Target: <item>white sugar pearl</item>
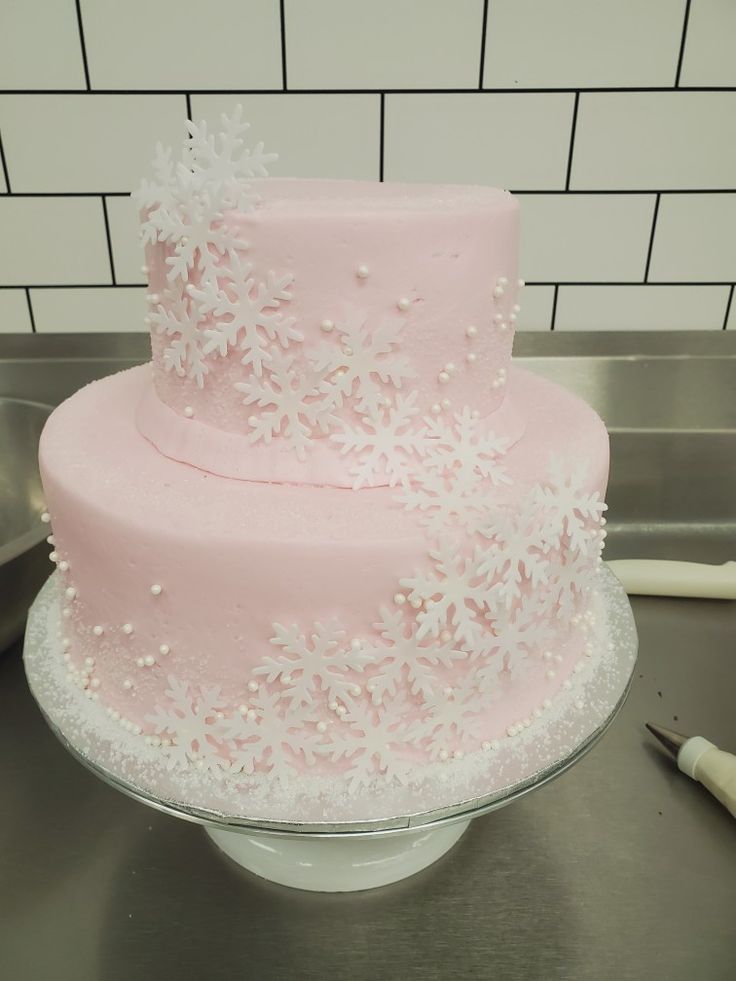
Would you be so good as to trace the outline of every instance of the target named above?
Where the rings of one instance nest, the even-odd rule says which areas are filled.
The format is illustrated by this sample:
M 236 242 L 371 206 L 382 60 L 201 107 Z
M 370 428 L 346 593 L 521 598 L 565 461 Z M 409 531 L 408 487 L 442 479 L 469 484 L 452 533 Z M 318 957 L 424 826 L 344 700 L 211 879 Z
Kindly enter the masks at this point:
M 145 662 L 143 657 L 137 657 L 136 662 L 137 666 L 141 668 L 145 666 Z
M 331 332 L 334 328 L 334 321 L 327 319 L 323 319 L 320 325 L 321 330 L 325 332 Z
M 445 750 L 443 749 L 439 751 L 438 756 L 439 759 L 444 762 L 445 761 L 449 758 L 449 753 Z
M 355 697 L 357 697 L 361 695 L 362 691 L 361 687 L 357 684 L 352 686 L 351 690 L 351 694 Z
M 153 322 L 153 318 L 149 315 L 145 315 L 143 319 L 145 324 L 149 326 L 154 323 Z
M 394 596 L 394 602 L 398 605 L 403 605 L 406 601 L 406 595 L 398 591 Z
M 150 585 L 150 591 L 152 595 L 157 596 L 161 594 L 162 590 L 162 586 L 157 583 Z
M 499 329 L 502 331 L 506 331 L 508 328 L 508 324 L 505 322 L 501 322 L 499 325 Z
M 324 733 L 327 729 L 327 724 L 323 721 L 321 721 L 317 723 L 316 728 L 319 733 Z
M 498 278 L 497 282 L 499 286 L 504 287 L 508 286 L 509 281 L 507 277 L 503 276 L 502 276 Z
M 500 325 L 503 322 L 504 318 L 502 314 L 498 313 L 494 315 L 493 320 L 496 324 Z
M 125 623 L 122 627 L 123 634 L 130 635 L 133 633 L 133 627 L 131 623 Z
M 497 389 L 501 387 L 501 381 L 497 378 L 493 380 L 492 384 L 492 388 Z
M 574 704 L 575 704 L 576 709 L 581 710 L 584 708 L 584 701 L 581 699 L 577 699 Z
M 49 554 L 49 560 L 55 564 L 58 560 L 58 553 L 55 551 L 51 551 Z
M 516 726 L 512 725 L 510 725 L 507 729 L 506 731 L 508 736 L 511 737 L 516 736 L 517 732 Z
M 475 409 L 471 411 L 471 418 L 475 420 L 479 419 L 480 417 L 480 411 L 477 409 Z
M 256 426 L 258 423 L 258 417 L 255 415 L 251 415 L 248 419 L 248 424 L 252 427 Z
M 517 319 L 517 315 L 515 313 L 511 313 L 508 318 L 511 323 L 515 323 Z
M 257 718 L 257 714 L 254 708 L 249 708 L 246 714 L 246 718 L 251 721 Z
M 491 743 L 488 741 L 483 741 L 481 744 L 481 749 L 485 751 L 489 751 L 491 748 Z
M 336 712 L 339 716 L 344 716 L 347 712 L 347 708 L 343 705 L 338 705 Z
M 58 566 L 61 572 L 65 572 L 69 571 L 70 566 L 68 561 L 64 560 L 61 560 Z
M 154 656 L 149 654 L 144 657 L 144 662 L 145 666 L 149 667 L 153 666 L 156 662 Z
M 66 588 L 65 592 L 65 596 L 70 600 L 75 599 L 77 594 L 75 588 L 70 586 Z
M 176 376 L 180 378 L 184 378 L 186 373 L 183 367 L 178 367 L 176 370 Z
M 431 407 L 431 411 L 434 415 L 438 415 L 441 413 L 442 409 L 441 405 L 438 403 L 434 403 Z
M 55 545 L 55 539 L 53 535 L 49 535 L 46 539 L 46 542 L 51 545 Z
M 551 680 L 555 678 L 557 673 L 553 670 L 551 669 L 546 672 L 546 675 L 547 679 Z
M 466 355 L 466 359 L 468 363 L 475 363 L 477 360 L 477 356 L 474 352 L 470 352 Z
M 250 692 L 254 693 L 258 691 L 259 686 L 258 681 L 252 680 L 248 682 L 247 688 Z
M 67 638 L 63 638 L 62 643 L 63 650 L 68 651 L 71 646 L 71 641 Z
M 491 745 L 490 743 L 491 750 L 498 750 L 500 747 L 500 741 L 496 739 L 492 740 L 491 741 Z
M 131 732 L 135 735 L 141 735 L 142 733 L 142 727 L 136 724 L 134 724 L 131 729 Z
M 334 700 L 333 700 L 329 702 L 328 706 L 330 710 L 334 712 L 336 711 L 338 707 L 338 703 Z
M 343 350 L 345 354 L 349 357 L 351 357 L 354 353 L 352 348 L 347 345 L 344 345 Z
M 525 729 L 530 727 L 532 723 L 530 718 L 525 718 L 522 723 Z
M 544 709 L 549 709 L 552 707 L 552 703 L 551 699 L 547 698 L 545 698 L 542 704 Z
M 90 685 L 91 683 L 92 688 L 99 688 L 100 686 L 100 682 L 99 678 L 94 677 L 96 678 L 91 679 Z
M 361 640 L 357 638 L 351 639 L 351 646 L 352 650 L 356 651 L 360 651 L 363 645 Z
M 50 520 L 50 515 L 47 511 L 43 511 L 40 516 L 40 520 L 44 523 L 49 523 L 51 519 Z
M 165 644 L 161 644 L 159 647 L 159 653 L 164 656 L 169 654 L 170 653 L 170 649 L 169 645 Z
M 357 267 L 356 274 L 360 279 L 366 279 L 369 275 L 370 271 L 367 265 L 362 264 Z
M 140 268 L 140 272 L 144 275 L 145 275 L 149 273 L 149 267 L 146 265 L 142 265 Z
M 95 661 L 93 657 L 88 656 L 84 660 L 85 667 L 86 666 L 90 668 L 94 667 Z
M 458 749 L 453 752 L 453 757 L 456 759 L 461 759 L 464 757 L 464 753 L 462 749 Z
M 245 704 L 241 704 L 238 708 L 239 713 L 242 715 L 246 715 L 248 711 L 248 706 Z
M 469 325 L 466 329 L 466 333 L 467 337 L 472 338 L 476 337 L 478 333 L 478 328 L 474 325 Z
M 411 304 L 410 300 L 406 297 L 401 297 L 398 301 L 397 305 L 400 310 L 404 311 L 408 310 Z
M 447 371 L 443 370 L 438 373 L 438 381 L 443 384 L 449 382 L 450 376 Z
M 68 607 L 64 607 L 62 611 L 62 616 L 65 618 L 70 618 L 71 616 L 71 609 Z
M 281 677 L 281 681 L 284 685 L 288 686 L 292 684 L 293 680 L 292 676 L 284 673 Z
M 449 362 L 445 367 L 445 371 L 449 374 L 453 373 L 457 370 L 456 366 L 453 362 Z
M 520 305 L 515 303 L 512 307 L 512 311 L 515 315 L 516 314 L 520 313 L 521 309 Z
M 158 293 L 153 293 L 148 296 L 149 303 L 150 302 L 154 304 L 158 304 L 160 301 L 160 297 Z
M 448 698 L 452 697 L 453 693 L 453 688 L 450 686 L 446 686 L 443 691 L 443 694 Z
M 494 297 L 499 298 L 503 296 L 505 291 L 503 287 L 499 285 L 494 288 L 493 293 Z
M 185 417 L 190 418 L 194 417 L 194 409 L 188 405 L 184 407 L 183 413 Z
M 440 640 L 444 643 L 448 643 L 452 640 L 452 636 L 449 630 L 443 630 L 440 635 Z
M 417 610 L 421 608 L 423 604 L 423 602 L 421 598 L 417 596 L 410 600 L 410 604 L 413 609 Z
M 545 661 L 549 661 L 552 660 L 553 656 L 552 652 L 548 651 L 544 651 L 542 656 Z
M 132 680 L 126 678 L 123 682 L 123 688 L 126 690 L 130 690 L 133 688 L 133 684 Z
M 524 279 L 519 278 L 517 282 L 517 284 L 519 288 L 523 288 L 525 286 L 525 282 Z

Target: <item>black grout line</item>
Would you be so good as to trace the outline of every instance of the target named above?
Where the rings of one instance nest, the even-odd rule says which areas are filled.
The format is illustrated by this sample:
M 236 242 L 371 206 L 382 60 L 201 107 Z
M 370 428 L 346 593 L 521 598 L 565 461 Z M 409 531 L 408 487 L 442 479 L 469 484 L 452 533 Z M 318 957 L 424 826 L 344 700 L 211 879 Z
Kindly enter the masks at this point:
M 683 21 L 681 40 L 676 71 L 676 75 L 674 84 L 675 88 L 679 89 L 680 80 L 686 44 L 689 19 L 691 0 L 686 0 L 686 4 Z
M 570 183 L 572 167 L 575 138 L 579 105 L 580 93 L 578 90 L 575 95 L 571 128 L 565 187 L 566 192 L 570 190 Z
M 0 131 L 0 164 L 1 164 L 7 190 L 7 194 L 0 194 L 0 197 L 9 196 L 11 192 L 11 187 L 6 159 L 2 139 L 2 135 Z
M 32 332 L 37 333 L 35 319 L 30 291 L 30 288 L 26 287 L 25 286 L 24 290 L 26 297 L 27 306 L 29 314 Z
M 510 193 L 522 197 L 543 195 L 552 196 L 630 196 L 679 195 L 736 195 L 736 187 L 728 188 L 648 189 L 565 189 L 561 188 L 535 189 L 511 189 Z M 108 198 L 115 197 L 129 197 L 130 191 L 97 191 L 48 191 L 5 193 L 0 191 L 0 199 L 9 197 L 18 198 L 83 198 L 104 196 Z
M 601 280 L 594 281 L 588 280 L 571 281 L 561 280 L 550 281 L 536 280 L 526 280 L 526 286 L 533 287 L 636 287 L 640 288 L 659 287 L 732 287 L 735 283 L 726 280 L 712 281 L 703 281 L 699 280 L 689 281 L 649 281 L 645 283 L 641 281 Z M 145 283 L 118 283 L 114 284 L 108 283 L 47 283 L 19 284 L 0 284 L 0 290 L 33 289 L 145 289 Z
M 385 144 L 385 93 L 380 93 L 380 130 L 379 153 L 379 181 L 384 182 L 384 166 Z
M 657 192 L 653 212 L 651 229 L 646 260 L 643 282 L 647 283 L 649 279 L 649 273 L 655 237 L 658 213 L 661 195 Z
M 555 283 L 554 286 L 553 301 L 551 315 L 550 330 L 553 331 L 555 330 L 556 319 L 559 287 L 559 284 Z
M 117 285 L 112 246 L 107 202 L 104 194 L 101 199 L 103 212 L 109 260 L 112 283 L 113 287 Z
M 91 91 L 90 79 L 87 55 L 80 0 L 76 0 L 76 8 L 78 28 L 80 46 L 81 50 L 85 80 L 87 92 Z
M 728 322 L 733 299 L 734 291 L 734 287 L 733 283 L 730 287 L 723 323 L 723 330 L 726 330 L 728 326 Z
M 486 48 L 486 40 L 489 0 L 484 0 L 482 21 L 481 38 L 480 59 L 479 78 L 478 89 L 482 91 L 484 77 Z
M 282 83 L 282 89 L 284 92 L 288 91 L 287 66 L 286 53 L 286 36 L 285 13 L 285 5 L 284 0 L 280 0 L 279 4 L 280 16 L 280 35 L 281 57 Z
M 190 92 L 185 94 L 187 119 L 193 121 L 192 109 L 191 100 L 191 96 Z
M 640 86 L 636 87 L 584 87 L 577 89 L 572 87 L 552 88 L 529 87 L 485 88 L 375 88 L 312 88 L 288 89 L 289 94 L 318 95 L 356 95 L 379 94 L 383 91 L 389 94 L 506 94 L 510 95 L 574 93 L 578 91 L 586 93 L 617 94 L 692 92 L 709 93 L 736 93 L 736 86 L 681 86 L 675 89 L 671 86 Z M 284 89 L 181 89 L 101 89 L 87 90 L 78 89 L 0 89 L 0 95 L 26 95 L 30 96 L 63 95 L 95 96 L 116 95 L 185 95 L 189 93 L 195 95 L 247 95 L 251 96 L 283 94 Z

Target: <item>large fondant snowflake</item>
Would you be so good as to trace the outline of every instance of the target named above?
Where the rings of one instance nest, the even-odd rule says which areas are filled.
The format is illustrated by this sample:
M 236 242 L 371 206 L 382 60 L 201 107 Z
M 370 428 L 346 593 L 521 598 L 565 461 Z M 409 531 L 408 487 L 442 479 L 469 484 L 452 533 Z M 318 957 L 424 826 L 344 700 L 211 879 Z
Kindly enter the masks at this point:
M 589 546 L 591 525 L 600 523 L 600 519 L 606 507 L 598 492 L 590 492 L 586 489 L 587 468 L 583 465 L 572 468 L 557 457 L 553 457 L 550 462 L 547 479 L 535 488 L 534 495 L 543 513 L 545 539 L 550 546 L 558 548 L 565 537 L 570 548 L 577 551 L 586 551 Z
M 278 348 L 274 348 L 270 356 L 267 375 L 262 378 L 251 376 L 247 381 L 235 383 L 235 388 L 244 395 L 243 401 L 246 406 L 255 405 L 262 411 L 249 417 L 250 432 L 249 439 L 253 442 L 262 441 L 269 445 L 274 436 L 282 436 L 286 442 L 295 452 L 299 460 L 304 460 L 314 433 L 318 428 L 325 434 L 333 418 L 320 386 L 323 379 L 310 370 L 300 370 L 293 355 L 283 355 Z
M 400 580 L 401 586 L 409 591 L 409 600 L 423 603 L 416 615 L 418 624 L 417 639 L 421 640 L 427 636 L 439 637 L 444 629 L 450 630 L 458 647 L 467 648 L 475 653 L 483 649 L 487 642 L 483 620 L 483 612 L 491 607 L 497 587 L 490 585 L 480 567 L 483 556 L 483 549 L 476 545 L 470 555 L 463 555 L 456 542 L 445 536 L 429 551 L 435 568 L 428 572 L 422 571 Z
M 495 485 L 507 484 L 511 482 L 501 459 L 508 447 L 508 440 L 497 436 L 492 432 L 487 430 L 477 414 L 465 405 L 460 413 L 455 413 L 453 422 L 448 425 L 441 417 L 430 417 L 425 420 L 427 424 L 427 455 L 423 466 L 429 472 L 450 476 L 458 488 L 468 491 L 477 487 L 479 482 L 484 479 Z
M 274 342 L 286 349 L 291 341 L 302 341 L 302 334 L 294 327 L 295 319 L 284 315 L 280 308 L 282 303 L 291 300 L 290 286 L 293 278 L 289 273 L 279 276 L 269 271 L 266 281 L 260 281 L 254 274 L 254 264 L 244 259 L 238 251 L 229 251 L 227 260 L 218 270 L 220 281 L 209 281 L 201 287 L 190 287 L 189 294 L 198 304 L 203 315 L 211 315 L 215 322 L 205 329 L 205 352 L 225 356 L 232 346 L 242 352 L 241 363 L 251 368 L 256 377 L 261 377 L 264 365 L 270 361 Z
M 261 686 L 258 692 L 243 707 L 244 711 L 236 712 L 221 725 L 226 740 L 231 771 L 251 774 L 258 766 L 267 769 L 271 778 L 286 781 L 296 768 L 297 761 L 302 760 L 309 766 L 315 763 L 322 737 L 314 725 L 307 727 L 303 716 L 294 712 L 278 691 L 273 691 Z
M 323 371 L 330 377 L 331 387 L 330 396 L 336 407 L 342 406 L 344 398 L 354 398 L 356 410 L 375 418 L 386 404 L 385 385 L 400 390 L 404 381 L 416 375 L 406 358 L 398 355 L 394 349 L 399 345 L 403 321 L 385 318 L 374 327 L 370 327 L 367 314 L 352 310 L 345 319 L 334 324 L 335 341 L 324 341 L 311 356 L 318 371 Z
M 275 623 L 271 643 L 280 648 L 280 653 L 274 656 L 266 656 L 253 672 L 270 684 L 277 683 L 283 687 L 283 698 L 294 711 L 313 705 L 318 698 L 333 700 L 347 698 L 356 688 L 356 675 L 360 674 L 371 658 L 361 643 L 345 644 L 345 632 L 335 620 L 324 624 L 316 622 L 310 634 L 302 633 L 296 625 L 285 626 Z
M 371 649 L 370 653 L 374 656 L 378 664 L 378 669 L 366 687 L 374 704 L 381 705 L 388 699 L 395 698 L 404 687 L 408 687 L 412 694 L 423 699 L 431 698 L 441 683 L 437 672 L 438 668 L 450 669 L 456 662 L 467 659 L 467 653 L 455 649 L 451 641 L 431 643 L 420 643 L 417 638 L 418 624 L 407 622 L 401 610 L 392 610 L 383 606 L 380 611 L 381 619 L 374 626 L 380 633 L 384 644 Z
M 485 482 L 479 481 L 471 486 L 466 486 L 454 475 L 448 475 L 420 468 L 412 472 L 410 483 L 401 489 L 398 499 L 406 510 L 416 513 L 421 524 L 433 535 L 441 535 L 454 528 L 460 528 L 471 535 L 479 531 L 487 522 L 487 516 L 492 490 Z
M 219 687 L 205 686 L 195 691 L 185 682 L 170 675 L 165 693 L 166 702 L 145 718 L 152 724 L 156 735 L 168 741 L 164 751 L 172 765 L 186 768 L 190 763 L 201 769 L 212 770 L 222 766 L 227 761 L 222 749 L 225 734 L 223 730 L 223 710 L 225 703 Z
M 440 698 L 435 699 L 431 707 L 431 712 L 421 723 L 422 734 L 427 740 L 427 748 L 431 759 L 444 759 L 452 751 L 470 745 L 475 749 L 482 736 L 484 721 L 487 725 L 484 711 L 486 707 L 474 679 L 465 678 Z
M 489 513 L 482 529 L 484 536 L 489 539 L 489 545 L 484 548 L 478 570 L 490 580 L 498 583 L 498 594 L 509 605 L 520 598 L 527 582 L 530 589 L 536 589 L 547 581 L 549 573 L 549 561 L 546 553 L 538 509 L 528 509 L 522 506 L 519 510 L 504 509 Z
M 392 487 L 400 483 L 407 483 L 413 467 L 426 450 L 426 428 L 413 426 L 419 410 L 415 405 L 416 391 L 408 396 L 397 395 L 395 404 L 379 408 L 375 417 L 364 416 L 360 425 L 354 425 L 339 419 L 343 431 L 332 434 L 330 438 L 341 446 L 341 454 L 354 453 L 359 461 L 348 470 L 354 477 L 353 490 L 385 481 Z
M 195 303 L 183 296 L 179 291 L 168 290 L 162 295 L 162 300 L 149 315 L 150 322 L 158 334 L 163 334 L 172 339 L 163 351 L 162 360 L 166 371 L 174 370 L 180 375 L 185 375 L 195 380 L 200 389 L 209 370 L 203 351 L 204 335 L 201 328 L 201 318 Z

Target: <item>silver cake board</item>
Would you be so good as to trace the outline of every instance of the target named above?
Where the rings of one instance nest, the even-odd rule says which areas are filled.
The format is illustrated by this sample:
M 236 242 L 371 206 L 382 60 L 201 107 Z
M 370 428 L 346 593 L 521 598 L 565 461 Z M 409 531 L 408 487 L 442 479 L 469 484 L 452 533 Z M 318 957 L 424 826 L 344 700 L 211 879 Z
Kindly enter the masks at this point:
M 595 617 L 588 641 L 592 654 L 555 699 L 553 708 L 490 750 L 422 769 L 422 781 L 405 787 L 385 787 L 374 794 L 353 797 L 337 792 L 335 779 L 309 778 L 286 789 L 255 778 L 245 787 L 242 780 L 224 780 L 218 775 L 168 769 L 159 749 L 147 746 L 142 738 L 121 729 L 99 702 L 91 699 L 68 679 L 62 648 L 60 605 L 55 575 L 42 588 L 29 613 L 24 652 L 25 668 L 31 690 L 50 728 L 75 758 L 112 787 L 164 813 L 202 825 L 219 848 L 240 864 L 271 880 L 303 889 L 344 891 L 374 887 L 406 877 L 435 861 L 455 843 L 473 818 L 506 805 L 564 773 L 593 746 L 612 722 L 628 694 L 639 645 L 630 604 L 623 588 L 607 566 L 601 566 L 592 600 Z

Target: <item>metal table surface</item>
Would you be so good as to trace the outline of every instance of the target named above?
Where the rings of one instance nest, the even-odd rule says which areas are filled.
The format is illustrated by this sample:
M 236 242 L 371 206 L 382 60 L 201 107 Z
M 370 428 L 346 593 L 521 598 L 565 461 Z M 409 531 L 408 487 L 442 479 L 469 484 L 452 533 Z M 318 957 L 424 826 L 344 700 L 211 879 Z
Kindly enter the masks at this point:
M 375 979 L 510 979 L 730 981 L 736 976 L 736 825 L 725 809 L 672 767 L 641 728 L 645 719 L 704 735 L 735 751 L 736 603 L 639 598 L 633 602 L 641 642 L 640 659 L 630 698 L 610 730 L 593 752 L 563 777 L 511 806 L 476 820 L 455 849 L 428 870 L 402 883 L 367 893 L 325 895 L 296 892 L 257 880 L 217 853 L 200 828 L 156 813 L 103 785 L 68 756 L 44 725 L 25 685 L 18 646 L 0 657 L 0 979 L 78 981 L 142 978 Z M 613 430 L 609 557 L 644 555 L 721 562 L 736 554 L 736 347 L 729 341 L 610 337 L 523 341 L 531 366 L 589 395 Z M 68 388 L 146 355 L 138 341 L 95 339 L 0 350 L 0 393 L 59 399 Z

